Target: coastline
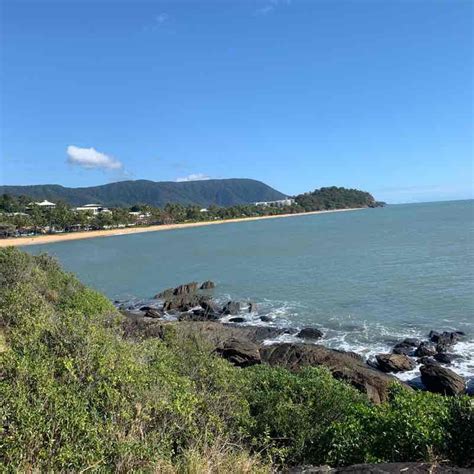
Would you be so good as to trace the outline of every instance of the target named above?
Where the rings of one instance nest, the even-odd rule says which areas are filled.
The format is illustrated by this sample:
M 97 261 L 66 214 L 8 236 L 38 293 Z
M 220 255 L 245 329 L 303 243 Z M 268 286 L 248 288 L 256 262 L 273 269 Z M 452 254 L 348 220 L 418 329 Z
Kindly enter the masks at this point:
M 194 222 L 190 223 L 172 224 L 155 225 L 144 227 L 130 227 L 126 228 L 76 232 L 58 234 L 42 235 L 27 237 L 20 237 L 0 239 L 0 247 L 17 246 L 23 246 L 47 244 L 65 241 L 117 236 L 140 233 L 162 231 L 205 226 L 268 219 L 292 217 L 320 214 L 360 210 L 368 208 L 348 208 L 346 209 L 339 209 L 307 212 L 301 213 L 251 217 L 211 221 Z

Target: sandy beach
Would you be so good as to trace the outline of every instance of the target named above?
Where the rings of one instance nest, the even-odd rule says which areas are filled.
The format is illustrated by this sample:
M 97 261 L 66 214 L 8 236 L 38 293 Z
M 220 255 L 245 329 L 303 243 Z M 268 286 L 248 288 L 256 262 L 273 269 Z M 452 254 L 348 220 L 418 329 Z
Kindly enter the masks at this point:
M 347 209 L 343 209 L 320 211 L 316 211 L 304 213 L 241 218 L 213 221 L 207 221 L 188 223 L 161 225 L 156 225 L 145 227 L 132 227 L 115 229 L 67 233 L 47 235 L 41 235 L 29 237 L 23 237 L 0 239 L 0 247 L 15 246 L 21 246 L 45 244 L 49 244 L 58 242 L 85 239 L 106 237 L 126 235 L 140 233 L 172 230 L 195 227 L 251 221 L 258 220 L 305 216 L 309 215 L 360 210 L 366 208 L 351 208 Z

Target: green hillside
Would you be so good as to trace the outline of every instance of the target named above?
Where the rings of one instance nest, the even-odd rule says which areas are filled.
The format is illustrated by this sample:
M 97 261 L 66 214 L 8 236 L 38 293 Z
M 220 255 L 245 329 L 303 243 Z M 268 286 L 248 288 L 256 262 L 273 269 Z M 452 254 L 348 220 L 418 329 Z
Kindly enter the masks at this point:
M 25 195 L 38 200 L 46 199 L 54 202 L 62 200 L 72 205 L 79 205 L 87 203 L 97 203 L 109 206 L 121 207 L 133 205 L 139 203 L 162 207 L 170 202 L 184 204 L 197 204 L 203 206 L 215 205 L 220 206 L 231 206 L 261 201 L 267 201 L 283 199 L 285 195 L 263 183 L 252 179 L 217 179 L 213 180 L 182 182 L 158 182 L 143 180 L 118 182 L 94 187 L 76 188 L 70 188 L 57 185 L 7 186 L 0 186 L 0 194 Z

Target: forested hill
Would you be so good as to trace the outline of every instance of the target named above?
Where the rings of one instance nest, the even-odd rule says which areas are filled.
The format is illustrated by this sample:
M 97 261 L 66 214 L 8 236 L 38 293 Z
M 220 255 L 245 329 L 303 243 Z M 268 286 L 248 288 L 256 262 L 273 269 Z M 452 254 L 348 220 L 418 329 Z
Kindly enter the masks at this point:
M 64 201 L 72 205 L 82 205 L 88 203 L 97 203 L 109 206 L 122 207 L 129 206 L 139 203 L 162 207 L 168 203 L 195 204 L 206 206 L 212 205 L 223 206 L 231 206 L 256 202 L 284 199 L 286 196 L 262 182 L 250 179 L 214 179 L 210 180 L 183 182 L 158 182 L 143 180 L 118 182 L 94 187 L 76 188 L 70 188 L 57 185 L 7 186 L 0 186 L 0 194 L 25 195 L 37 200 Z

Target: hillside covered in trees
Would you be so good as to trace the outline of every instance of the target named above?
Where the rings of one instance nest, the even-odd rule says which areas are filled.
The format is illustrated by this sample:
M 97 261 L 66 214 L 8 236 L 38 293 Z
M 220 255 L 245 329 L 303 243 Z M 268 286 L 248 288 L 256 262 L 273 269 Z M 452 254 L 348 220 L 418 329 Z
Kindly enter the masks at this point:
M 124 181 L 91 187 L 77 188 L 70 188 L 57 185 L 0 186 L 0 194 L 8 194 L 16 196 L 25 195 L 37 200 L 63 201 L 71 205 L 77 206 L 88 203 L 96 203 L 111 207 L 125 207 L 132 206 L 138 203 L 158 207 L 162 207 L 169 203 L 178 203 L 184 205 L 196 204 L 204 207 L 212 205 L 225 207 L 263 201 L 271 201 L 285 199 L 285 195 L 262 182 L 250 179 L 213 179 L 209 180 L 182 182 L 157 182 L 146 180 Z

